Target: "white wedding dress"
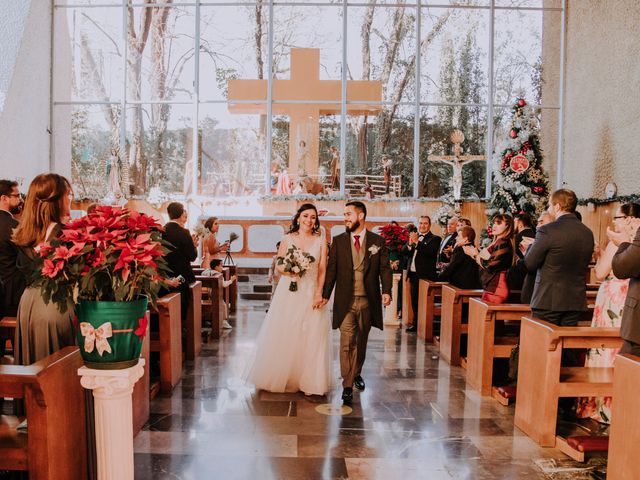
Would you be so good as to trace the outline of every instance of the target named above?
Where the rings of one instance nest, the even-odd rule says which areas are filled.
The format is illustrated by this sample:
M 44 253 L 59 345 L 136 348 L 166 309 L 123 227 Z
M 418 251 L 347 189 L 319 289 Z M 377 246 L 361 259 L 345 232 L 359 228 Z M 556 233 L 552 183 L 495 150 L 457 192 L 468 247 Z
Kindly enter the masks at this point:
M 274 293 L 271 304 L 260 330 L 256 342 L 255 355 L 245 376 L 248 383 L 254 384 L 257 388 L 273 392 L 294 392 L 301 391 L 307 394 L 323 395 L 330 390 L 332 361 L 331 348 L 331 326 L 328 304 L 320 309 L 313 309 L 313 303 L 317 282 L 318 264 L 324 235 L 320 235 L 308 253 L 316 259 L 302 278 L 297 280 L 298 288 L 295 292 L 288 290 L 292 279 L 287 276 L 282 276 Z M 286 248 L 295 243 L 295 236 L 285 235 Z

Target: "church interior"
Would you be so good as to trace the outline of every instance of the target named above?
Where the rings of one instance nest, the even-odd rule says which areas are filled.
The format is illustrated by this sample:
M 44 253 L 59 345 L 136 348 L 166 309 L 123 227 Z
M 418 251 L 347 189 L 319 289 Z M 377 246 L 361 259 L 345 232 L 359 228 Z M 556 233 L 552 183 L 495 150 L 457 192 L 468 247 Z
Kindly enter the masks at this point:
M 0 0 L 0 361 L 0 479 L 451 479 L 640 480 L 640 417 L 633 413 L 640 377 L 640 237 L 640 162 L 634 140 L 640 127 L 640 2 L 633 0 Z M 270 362 L 295 346 L 297 367 L 323 367 L 308 351 L 323 341 L 304 330 L 313 314 L 326 321 L 329 388 L 309 393 L 300 382 L 269 390 L 250 380 L 269 327 L 300 317 L 305 327 L 280 328 L 281 351 L 272 351 Z M 336 323 L 343 268 L 355 300 Z M 321 239 L 317 251 L 294 257 L 307 230 Z M 505 268 L 493 271 L 503 239 L 511 250 Z M 459 282 L 453 276 L 454 257 L 474 271 Z M 337 260 L 341 235 L 352 240 L 346 264 Z M 554 309 L 577 314 L 569 320 L 551 320 Z M 54 178 L 63 194 L 37 187 Z M 580 264 L 580 234 L 586 239 L 586 260 Z M 569 216 L 577 225 L 553 236 Z M 343 322 L 358 317 L 352 339 Z M 533 264 L 544 243 L 552 253 Z M 427 254 L 431 237 L 439 241 Z

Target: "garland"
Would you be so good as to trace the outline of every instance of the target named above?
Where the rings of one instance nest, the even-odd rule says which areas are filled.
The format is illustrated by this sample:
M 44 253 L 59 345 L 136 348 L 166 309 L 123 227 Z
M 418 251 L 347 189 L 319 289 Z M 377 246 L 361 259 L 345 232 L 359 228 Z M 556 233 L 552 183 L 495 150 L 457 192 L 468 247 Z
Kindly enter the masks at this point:
M 585 205 L 592 204 L 599 205 L 611 203 L 615 202 L 626 203 L 640 203 L 640 194 L 631 194 L 633 195 L 620 196 L 616 196 L 609 198 L 604 199 L 602 198 L 593 198 L 595 197 L 578 199 L 578 205 Z

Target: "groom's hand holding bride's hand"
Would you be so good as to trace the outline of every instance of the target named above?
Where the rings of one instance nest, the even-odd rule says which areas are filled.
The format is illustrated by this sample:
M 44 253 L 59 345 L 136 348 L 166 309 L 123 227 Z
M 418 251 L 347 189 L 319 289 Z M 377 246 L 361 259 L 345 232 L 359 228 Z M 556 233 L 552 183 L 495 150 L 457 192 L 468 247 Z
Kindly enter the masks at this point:
M 313 306 L 314 309 L 318 309 L 322 308 L 327 304 L 328 300 L 323 298 L 321 295 L 316 295 L 314 299 Z
M 382 302 L 384 306 L 387 306 L 391 304 L 391 296 L 388 294 L 382 294 Z

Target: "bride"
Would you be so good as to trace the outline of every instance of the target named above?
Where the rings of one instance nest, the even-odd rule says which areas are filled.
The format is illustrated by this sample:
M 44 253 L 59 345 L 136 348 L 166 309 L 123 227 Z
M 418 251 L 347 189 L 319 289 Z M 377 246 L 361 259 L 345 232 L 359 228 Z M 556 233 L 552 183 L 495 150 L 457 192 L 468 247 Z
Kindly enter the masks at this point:
M 325 277 L 327 258 L 327 243 L 321 230 L 316 206 L 306 203 L 299 208 L 293 219 L 288 233 L 283 237 L 277 254 L 279 258 L 285 257 L 288 249 L 293 246 L 315 258 L 302 277 L 285 271 L 282 265 L 276 266 L 283 276 L 276 288 L 272 301 L 257 338 L 255 358 L 246 375 L 248 381 L 258 388 L 272 392 L 303 392 L 307 395 L 324 395 L 329 391 L 331 383 L 331 329 L 327 308 L 313 308 L 322 301 L 322 289 Z M 297 291 L 289 291 L 291 282 L 297 282 Z

